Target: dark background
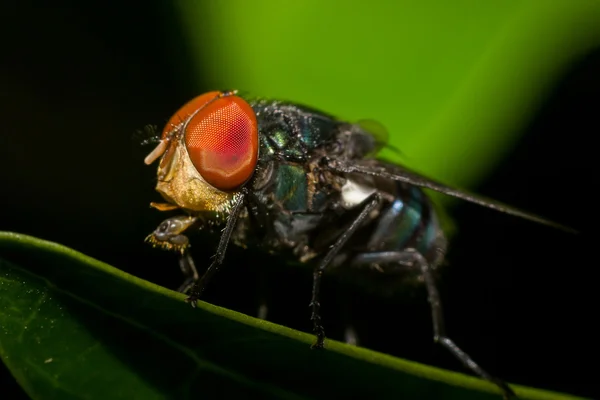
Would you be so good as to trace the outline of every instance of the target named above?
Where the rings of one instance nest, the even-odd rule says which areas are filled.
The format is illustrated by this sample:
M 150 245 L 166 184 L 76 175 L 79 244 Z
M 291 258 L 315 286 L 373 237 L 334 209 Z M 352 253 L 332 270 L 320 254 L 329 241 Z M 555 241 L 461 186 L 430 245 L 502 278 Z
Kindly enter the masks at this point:
M 150 149 L 141 147 L 134 133 L 148 124 L 163 125 L 174 110 L 197 93 L 215 89 L 192 84 L 192 64 L 173 9 L 149 2 L 119 7 L 86 6 L 82 1 L 63 8 L 4 4 L 0 31 L 3 41 L 0 68 L 0 113 L 3 122 L 0 137 L 0 230 L 16 231 L 59 242 L 143 278 L 168 287 L 177 287 L 181 280 L 174 255 L 152 249 L 142 241 L 165 216 L 149 208 L 148 202 L 160 199 L 154 190 L 155 168 L 144 167 L 142 159 Z M 460 202 L 450 210 L 459 228 L 448 253 L 449 265 L 440 284 L 450 336 L 488 370 L 511 382 L 599 398 L 597 369 L 598 351 L 597 333 L 596 228 L 599 222 L 597 207 L 598 178 L 596 137 L 600 130 L 600 50 L 583 57 L 555 82 L 514 151 L 476 191 L 580 229 L 582 234 L 574 236 Z M 424 294 L 403 295 L 391 300 L 352 291 L 349 300 L 338 295 L 346 291 L 329 279 L 324 286 L 323 312 L 328 335 L 339 340 L 342 330 L 341 317 L 347 303 L 364 346 L 428 364 L 461 371 L 460 364 L 432 343 L 429 310 Z M 308 332 L 309 328 L 310 275 L 250 249 L 249 253 L 232 247 L 226 266 L 208 291 L 206 300 L 253 315 L 260 295 L 270 299 L 270 320 Z M 0 367 L 0 388 L 12 398 L 26 398 L 4 367 Z M 216 238 L 202 237 L 203 246 L 195 246 L 196 263 L 204 266 L 216 244 Z M 266 267 L 269 283 L 263 291 L 255 284 L 259 264 Z

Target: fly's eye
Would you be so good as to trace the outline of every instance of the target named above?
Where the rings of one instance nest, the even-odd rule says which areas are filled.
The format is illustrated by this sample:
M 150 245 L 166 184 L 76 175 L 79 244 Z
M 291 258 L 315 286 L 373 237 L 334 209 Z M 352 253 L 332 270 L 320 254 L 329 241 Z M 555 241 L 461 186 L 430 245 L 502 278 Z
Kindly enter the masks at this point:
M 169 164 L 175 151 L 175 146 L 169 146 L 170 137 L 167 136 L 179 125 L 190 117 L 193 113 L 221 95 L 221 92 L 217 91 L 212 91 L 196 97 L 180 108 L 169 120 L 163 129 L 161 141 L 153 151 L 145 158 L 144 162 L 149 165 L 161 156 L 163 156 L 160 166 L 162 168 Z
M 172 131 L 174 127 L 185 121 L 185 120 L 197 110 L 201 108 L 207 104 L 207 103 L 216 98 L 220 95 L 220 91 L 213 91 L 198 96 L 194 98 L 181 107 L 169 120 L 165 126 L 162 133 L 162 139 L 165 139 L 168 133 Z
M 246 101 L 239 97 L 233 95 L 219 98 L 209 103 L 190 119 L 185 134 L 185 144 L 192 163 L 205 180 L 211 185 L 220 190 L 226 191 L 235 189 L 247 181 L 252 175 L 257 164 L 258 152 L 258 130 L 255 112 Z

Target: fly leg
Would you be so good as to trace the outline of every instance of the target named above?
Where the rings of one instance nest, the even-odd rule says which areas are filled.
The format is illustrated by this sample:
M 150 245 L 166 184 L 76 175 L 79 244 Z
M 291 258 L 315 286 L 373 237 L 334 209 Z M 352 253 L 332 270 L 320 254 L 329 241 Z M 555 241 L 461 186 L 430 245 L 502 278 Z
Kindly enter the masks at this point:
M 424 256 L 414 249 L 407 249 L 403 251 L 389 251 L 374 253 L 364 253 L 356 255 L 352 260 L 351 265 L 356 266 L 368 266 L 374 263 L 408 270 L 414 270 L 421 274 L 428 293 L 428 298 L 431 308 L 434 338 L 434 342 L 438 343 L 449 351 L 453 355 L 467 368 L 475 374 L 488 381 L 495 384 L 502 392 L 504 399 L 508 399 L 516 397 L 512 389 L 502 380 L 491 375 L 483 369 L 466 353 L 455 344 L 446 334 L 442 309 L 439 293 L 436 286 L 433 274 L 433 270 L 431 266 Z M 387 271 L 392 272 L 388 266 Z
M 358 336 L 353 326 L 351 325 L 347 325 L 344 331 L 344 342 L 349 345 L 356 346 L 358 345 Z
M 257 318 L 264 320 L 268 319 L 267 318 L 268 312 L 267 291 L 269 286 L 267 273 L 264 267 L 261 266 L 258 271 L 258 280 L 257 284 L 258 292 L 258 297 Z
M 181 286 L 179 287 L 177 291 L 182 293 L 186 293 L 193 285 L 199 278 L 199 276 L 193 260 L 190 254 L 189 250 L 186 249 L 183 254 L 181 254 L 179 259 L 179 263 L 181 270 L 184 275 L 185 279 Z
M 247 190 L 243 189 L 241 194 L 236 197 L 232 206 L 224 229 L 221 235 L 217 250 L 213 261 L 201 278 L 193 283 L 190 290 L 190 296 L 185 300 L 195 307 L 199 297 L 205 289 L 210 279 L 219 269 L 223 261 L 233 230 L 245 202 L 247 194 Z
M 344 321 L 344 325 L 343 338 L 344 342 L 349 345 L 358 346 L 359 342 L 358 335 L 353 325 L 352 320 L 352 314 L 350 305 L 346 302 L 345 304 L 342 304 L 342 309 L 341 313 L 342 321 Z M 345 296 L 340 296 L 344 299 L 350 299 L 347 295 Z
M 343 327 L 343 340 L 347 345 L 359 346 L 359 336 L 354 326 L 353 299 L 355 298 L 355 294 L 347 285 L 341 284 L 334 289 L 336 293 L 336 299 L 338 302 L 337 308 L 340 309 L 340 317 Z M 344 262 L 347 258 L 345 254 L 339 254 L 330 265 L 331 269 L 341 265 L 340 261 Z
M 313 322 L 313 330 L 316 336 L 316 341 L 312 347 L 315 348 L 323 348 L 325 336 L 324 328 L 321 324 L 320 307 L 319 296 L 321 281 L 323 273 L 332 262 L 347 241 L 352 235 L 361 225 L 365 220 L 369 218 L 369 214 L 377 207 L 381 199 L 379 193 L 374 193 L 367 198 L 363 203 L 363 208 L 359 215 L 354 219 L 346 231 L 340 235 L 334 244 L 332 245 L 327 253 L 314 270 L 313 275 L 312 299 L 309 305 L 312 309 L 311 318 Z
M 192 286 L 194 282 L 198 280 L 198 274 L 189 250 L 189 242 L 188 237 L 182 233 L 196 222 L 198 218 L 186 216 L 176 216 L 165 220 L 159 225 L 155 231 L 146 238 L 146 241 L 150 243 L 155 247 L 160 247 L 167 250 L 175 251 L 179 253 L 179 264 L 185 279 L 183 284 L 179 287 L 178 291 L 184 293 Z

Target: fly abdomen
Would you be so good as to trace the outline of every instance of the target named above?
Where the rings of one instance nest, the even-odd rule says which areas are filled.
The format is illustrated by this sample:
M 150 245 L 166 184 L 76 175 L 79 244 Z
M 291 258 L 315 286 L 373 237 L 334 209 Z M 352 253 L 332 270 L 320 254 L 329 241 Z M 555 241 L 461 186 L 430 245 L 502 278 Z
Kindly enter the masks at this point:
M 444 240 L 437 215 L 428 197 L 419 188 L 398 183 L 396 197 L 381 212 L 380 217 L 369 240 L 368 248 L 378 251 L 399 251 L 409 248 L 415 249 L 431 262 L 436 262 L 439 256 L 444 250 Z

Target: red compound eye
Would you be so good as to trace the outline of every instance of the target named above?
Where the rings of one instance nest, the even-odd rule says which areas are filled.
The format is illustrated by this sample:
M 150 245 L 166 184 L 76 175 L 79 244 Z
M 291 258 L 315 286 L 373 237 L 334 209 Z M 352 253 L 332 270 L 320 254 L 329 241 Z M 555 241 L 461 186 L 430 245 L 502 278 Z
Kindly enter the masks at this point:
M 169 120 L 165 126 L 162 133 L 162 137 L 164 140 L 168 133 L 172 131 L 174 127 L 185 121 L 185 120 L 197 110 L 201 108 L 205 105 L 210 101 L 214 99 L 220 95 L 220 91 L 213 91 L 201 95 L 194 98 L 188 102 L 177 111 Z
M 239 97 L 233 95 L 216 99 L 202 108 L 188 123 L 185 134 L 185 144 L 192 163 L 205 180 L 217 189 L 226 191 L 235 189 L 247 181 L 252 175 L 257 164 L 258 150 L 258 130 L 255 112 L 246 101 Z

